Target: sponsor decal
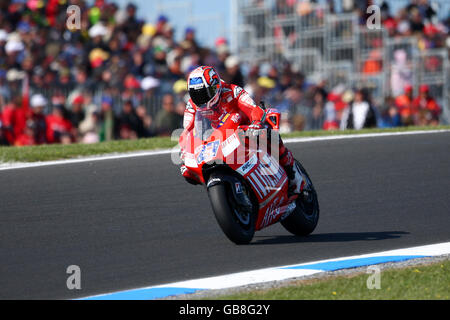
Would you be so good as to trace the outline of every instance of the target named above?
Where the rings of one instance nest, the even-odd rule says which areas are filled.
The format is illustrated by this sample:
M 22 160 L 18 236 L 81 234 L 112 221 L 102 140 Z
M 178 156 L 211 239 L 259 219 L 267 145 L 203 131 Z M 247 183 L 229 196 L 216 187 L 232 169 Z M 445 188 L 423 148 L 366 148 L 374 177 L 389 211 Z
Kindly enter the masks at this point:
M 242 91 L 243 89 L 241 87 L 237 86 L 236 87 L 235 86 L 233 90 L 234 96 L 236 99 Z
M 269 179 L 274 181 L 274 182 L 276 186 L 283 177 L 283 171 L 277 161 L 272 157 L 266 154 L 261 159 L 259 168 L 261 172 L 261 175 L 266 177 Z
M 257 164 L 258 160 L 256 154 L 254 154 L 249 160 L 236 170 L 239 173 L 243 176 L 244 176 Z
M 267 195 L 267 191 L 264 185 L 257 176 L 255 172 L 257 171 L 253 172 L 252 172 L 248 178 L 248 180 L 252 185 L 254 189 L 255 190 L 256 190 L 260 198 L 262 199 Z
M 242 186 L 240 182 L 236 182 L 235 185 L 235 189 L 237 194 L 241 194 L 242 192 Z
M 241 117 L 239 113 L 235 113 L 231 118 L 231 120 L 235 123 L 239 123 L 241 121 Z
M 266 155 L 260 159 L 259 165 L 255 171 L 254 171 L 259 181 L 260 181 L 265 185 L 267 189 L 271 190 L 275 188 L 283 178 L 283 173 L 279 165 L 275 166 L 272 166 L 273 163 L 271 158 Z
M 240 142 L 235 133 L 229 137 L 221 144 L 222 148 L 222 152 L 224 156 L 225 157 L 226 157 L 231 154 L 234 150 L 238 148 L 240 144 Z
M 190 153 L 185 153 L 185 165 L 188 167 L 192 167 L 197 168 L 197 161 L 196 163 L 194 154 Z
M 280 205 L 284 199 L 284 197 L 280 197 L 282 198 L 276 198 L 272 204 L 267 208 L 264 218 L 262 222 L 262 227 L 265 227 L 273 223 L 277 219 L 281 212 Z
M 287 180 L 284 173 L 279 165 L 275 167 L 270 165 L 271 164 L 276 163 L 274 159 L 267 156 L 263 156 L 260 160 L 257 167 L 253 171 L 247 178 L 249 182 L 260 198 L 260 199 L 264 199 L 272 190 L 276 193 L 281 190 L 282 186 Z M 275 195 L 272 193 L 269 199 Z
M 220 121 L 217 127 L 218 128 L 219 128 L 224 125 L 224 124 L 229 117 L 231 115 L 228 113 L 224 115 L 222 115 L 219 119 Z

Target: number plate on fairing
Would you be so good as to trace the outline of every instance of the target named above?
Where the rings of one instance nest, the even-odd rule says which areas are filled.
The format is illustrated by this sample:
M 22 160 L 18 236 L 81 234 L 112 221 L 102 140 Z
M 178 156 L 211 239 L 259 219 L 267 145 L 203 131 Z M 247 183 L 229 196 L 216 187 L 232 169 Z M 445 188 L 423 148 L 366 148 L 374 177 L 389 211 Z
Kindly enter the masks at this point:
M 197 159 L 197 163 L 199 164 L 203 162 L 207 162 L 213 159 L 217 154 L 218 149 L 220 144 L 220 141 L 216 140 L 217 141 L 209 142 L 208 144 L 201 146 L 201 148 L 198 154 Z

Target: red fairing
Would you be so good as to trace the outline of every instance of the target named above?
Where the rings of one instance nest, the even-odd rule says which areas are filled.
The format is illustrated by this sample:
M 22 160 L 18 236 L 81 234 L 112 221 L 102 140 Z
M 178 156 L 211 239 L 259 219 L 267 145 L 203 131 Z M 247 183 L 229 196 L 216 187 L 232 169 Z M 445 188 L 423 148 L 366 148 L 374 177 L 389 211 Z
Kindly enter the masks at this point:
M 250 118 L 240 108 L 234 112 L 224 112 L 213 127 L 214 131 L 206 140 L 202 140 L 194 134 L 195 128 L 193 117 L 192 106 L 188 106 L 185 115 L 188 119 L 185 124 L 185 129 L 180 138 L 180 145 L 184 155 L 183 176 L 206 184 L 202 169 L 203 165 L 209 162 L 218 160 L 226 164 L 245 179 L 253 191 L 259 206 L 255 229 L 259 230 L 279 221 L 288 210 L 292 203 L 292 198 L 288 194 L 288 188 L 289 184 L 286 172 L 276 159 L 267 150 L 252 148 L 249 140 L 240 134 Z M 237 99 L 228 103 L 229 110 L 239 105 L 240 93 Z M 246 111 L 252 110 L 250 116 L 254 113 L 255 107 L 248 106 Z M 285 147 L 281 145 L 281 151 L 287 151 Z

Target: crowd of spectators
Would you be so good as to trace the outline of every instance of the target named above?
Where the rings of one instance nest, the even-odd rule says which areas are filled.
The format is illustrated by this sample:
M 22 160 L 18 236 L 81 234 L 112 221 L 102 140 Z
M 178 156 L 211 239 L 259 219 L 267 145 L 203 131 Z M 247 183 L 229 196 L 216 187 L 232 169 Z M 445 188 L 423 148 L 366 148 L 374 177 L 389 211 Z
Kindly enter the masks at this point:
M 414 60 L 413 55 L 433 49 L 447 50 L 450 57 L 450 11 L 446 16 L 439 11 L 440 7 L 428 0 L 411 0 L 402 8 L 398 4 L 392 8 L 393 2 L 387 1 L 378 1 L 380 12 L 379 20 L 371 18 L 375 11 L 366 9 L 376 2 L 369 0 L 343 0 L 338 10 L 335 0 L 328 0 L 329 14 L 356 13 L 358 23 L 363 30 L 368 30 L 368 25 L 379 22 L 389 38 L 402 43 L 412 39 L 411 46 L 401 45 L 391 52 L 387 51 L 383 33 L 372 33 L 358 39 L 358 48 L 365 54 L 355 57 L 353 49 L 330 52 L 337 55 L 333 59 L 355 61 L 357 71 L 364 77 L 379 77 L 388 82 L 386 99 L 380 99 L 380 89 L 385 83 L 378 83 L 375 91 L 373 86 L 350 88 L 347 83 L 341 83 L 333 87 L 329 86 L 326 72 L 318 77 L 305 77 L 298 66 L 286 64 L 275 66 L 264 66 L 256 67 L 246 74 L 246 90 L 256 93 L 256 100 L 263 98 L 276 106 L 287 115 L 284 119 L 284 131 L 296 130 L 364 128 L 371 127 L 390 127 L 406 125 L 439 125 L 442 107 L 434 95 L 438 93 L 441 99 L 446 99 L 446 83 L 435 83 L 428 85 L 422 82 L 417 83 L 417 72 L 434 75 L 441 74 L 443 79 L 447 62 L 439 55 L 424 56 L 422 60 Z M 254 36 L 263 43 L 267 37 L 275 38 L 276 51 L 285 52 L 289 49 L 300 47 L 313 48 L 326 59 L 320 36 L 314 38 L 313 34 L 303 34 L 303 31 L 328 29 L 322 5 L 317 6 L 318 1 L 311 0 L 307 1 L 276 0 L 272 8 L 263 0 L 253 0 L 247 10 L 252 13 L 245 16 L 246 22 L 255 28 Z M 332 38 L 344 41 L 338 47 L 346 48 L 345 41 L 349 40 L 349 25 L 342 20 L 332 20 Z M 264 27 L 267 17 L 273 17 L 271 21 L 274 26 L 273 34 L 268 34 L 269 28 Z M 293 16 L 300 17 L 299 24 L 288 23 Z M 300 60 L 300 66 L 308 68 L 307 64 L 314 61 L 306 59 L 303 64 Z M 259 9 L 255 12 L 251 12 L 252 6 Z M 438 14 L 445 17 L 439 20 Z M 445 5 L 443 0 L 440 5 Z
M 338 129 L 438 123 L 441 109 L 432 97 L 428 86 L 421 86 L 417 97 L 413 97 L 411 84 L 407 80 L 399 95 L 386 99 L 385 106 L 374 106 L 367 90 L 363 88 L 353 89 L 342 86 L 327 88 L 326 78 L 312 83 L 307 80 L 300 70 L 296 70 L 287 62 L 280 65 L 262 64 L 243 68 L 238 57 L 231 54 L 226 38 L 218 38 L 211 49 L 199 45 L 194 27 L 185 28 L 181 41 L 175 41 L 175 29 L 165 15 L 150 23 L 137 19 L 137 6 L 130 3 L 122 9 L 112 1 L 96 0 L 91 6 L 82 0 L 11 0 L 0 2 L 0 145 L 31 145 L 49 143 L 92 143 L 117 139 L 131 139 L 161 135 L 170 135 L 173 130 L 182 126 L 182 119 L 187 97 L 185 77 L 198 65 L 214 65 L 224 81 L 242 86 L 250 93 L 256 102 L 263 101 L 284 113 L 282 131 L 313 129 Z M 394 33 L 418 33 L 426 48 L 445 46 L 442 35 L 448 28 L 448 21 L 428 24 L 419 23 L 434 14 L 425 0 L 419 4 L 410 6 L 393 18 L 383 10 L 382 23 Z M 68 26 L 67 22 L 72 16 L 67 10 L 68 5 L 77 5 L 80 9 L 79 25 Z M 356 1 L 352 10 L 357 10 L 360 2 Z
M 113 2 L 98 0 L 89 7 L 86 1 L 70 1 L 52 0 L 46 1 L 14 0 L 0 2 L 0 143 L 11 145 L 28 145 L 48 143 L 96 142 L 117 139 L 129 139 L 159 135 L 169 135 L 172 130 L 181 126 L 186 97 L 186 84 L 184 80 L 187 73 L 208 55 L 209 51 L 201 48 L 196 44 L 194 28 L 186 28 L 183 42 L 176 43 L 174 39 L 174 29 L 169 23 L 167 17 L 161 15 L 154 25 L 137 19 L 137 6 L 131 3 L 121 9 Z M 72 5 L 78 5 L 80 16 L 76 17 L 77 12 L 66 9 Z

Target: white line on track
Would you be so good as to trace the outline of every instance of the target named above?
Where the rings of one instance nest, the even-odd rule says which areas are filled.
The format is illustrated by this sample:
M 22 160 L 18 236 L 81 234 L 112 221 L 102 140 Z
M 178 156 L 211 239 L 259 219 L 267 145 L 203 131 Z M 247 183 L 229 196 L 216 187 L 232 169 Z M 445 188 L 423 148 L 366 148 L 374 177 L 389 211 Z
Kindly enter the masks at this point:
M 178 152 L 179 148 L 175 147 L 172 149 L 168 149 L 145 151 L 117 154 L 109 154 L 97 156 L 91 156 L 73 159 L 60 160 L 36 162 L 18 162 L 0 163 L 0 171 L 22 169 L 38 167 L 80 163 L 89 162 L 130 158 L 160 155 L 169 154 L 172 152 Z M 300 143 L 320 141 L 340 140 L 345 139 L 372 138 L 407 135 L 428 134 L 450 132 L 450 129 L 438 129 L 440 130 L 418 131 L 389 132 L 356 134 L 348 134 L 327 136 L 313 137 L 292 138 L 282 139 L 286 143 Z

